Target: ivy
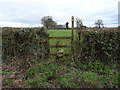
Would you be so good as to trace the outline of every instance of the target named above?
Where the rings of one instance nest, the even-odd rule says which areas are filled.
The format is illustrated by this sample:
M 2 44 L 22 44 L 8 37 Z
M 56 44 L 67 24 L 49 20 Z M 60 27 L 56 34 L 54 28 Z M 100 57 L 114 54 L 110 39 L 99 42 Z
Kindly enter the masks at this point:
M 82 42 L 78 41 L 79 40 L 74 41 L 73 47 L 74 45 L 74 51 L 72 51 L 76 54 L 76 58 L 80 58 L 79 59 L 84 61 L 85 60 L 101 60 L 106 62 L 109 61 L 116 60 L 120 59 L 120 30 L 113 30 L 115 31 L 111 30 L 110 31 L 102 30 L 104 31 L 100 30 L 102 31 L 98 30 L 100 31 L 95 30 L 97 31 L 92 31 L 84 32 L 83 30 L 82 38 L 85 38 L 81 40 L 83 41 Z M 78 51 L 79 51 L 82 50 L 81 53 L 83 54 L 79 55 Z M 79 44 L 80 43 L 82 44 Z
M 2 37 L 3 41 L 2 39 L 2 49 L 3 53 L 2 58 L 3 56 L 3 61 L 6 60 L 10 60 L 8 59 L 16 57 L 21 58 L 25 57 L 23 58 L 25 58 L 30 55 L 35 57 L 38 58 L 44 59 L 47 58 L 49 47 L 47 46 L 49 46 L 48 39 L 49 35 L 47 34 L 43 28 L 21 28 L 23 29 L 19 28 L 3 28 Z

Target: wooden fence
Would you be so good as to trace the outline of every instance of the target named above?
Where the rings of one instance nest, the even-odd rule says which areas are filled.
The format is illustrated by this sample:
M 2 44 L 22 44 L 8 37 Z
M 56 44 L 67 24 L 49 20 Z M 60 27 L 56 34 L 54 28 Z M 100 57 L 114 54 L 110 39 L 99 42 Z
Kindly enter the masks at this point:
M 74 39 L 74 18 L 73 15 L 71 19 L 72 25 L 72 29 L 71 36 L 67 37 L 49 37 L 49 39 L 70 39 L 71 41 L 71 45 L 50 45 L 50 48 L 73 48 L 71 46 Z M 58 53 L 50 53 L 50 55 L 56 55 Z M 64 54 L 64 56 L 67 56 L 69 54 Z

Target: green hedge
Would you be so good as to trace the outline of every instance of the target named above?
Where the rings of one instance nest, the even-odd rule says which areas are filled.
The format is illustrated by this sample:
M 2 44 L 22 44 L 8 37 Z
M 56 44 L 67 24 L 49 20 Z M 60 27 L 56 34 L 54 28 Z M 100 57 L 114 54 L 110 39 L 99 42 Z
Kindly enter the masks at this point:
M 49 35 L 47 34 L 43 28 L 2 28 L 2 57 L 3 61 L 5 60 L 9 60 L 17 57 L 18 58 L 27 58 L 28 56 L 32 56 L 38 59 L 46 59 L 48 55 L 49 51 L 49 46 L 48 39 Z
M 85 61 L 86 60 L 100 60 L 105 62 L 106 60 L 106 63 L 109 59 L 109 61 L 116 60 L 120 60 L 120 30 L 113 30 L 107 31 L 109 30 L 105 31 L 107 30 L 98 30 L 94 31 L 86 31 L 88 32 L 83 31 L 81 35 L 80 40 L 76 40 L 73 45 L 74 49 L 72 50 L 74 50 L 74 54 L 75 58 L 78 58 Z

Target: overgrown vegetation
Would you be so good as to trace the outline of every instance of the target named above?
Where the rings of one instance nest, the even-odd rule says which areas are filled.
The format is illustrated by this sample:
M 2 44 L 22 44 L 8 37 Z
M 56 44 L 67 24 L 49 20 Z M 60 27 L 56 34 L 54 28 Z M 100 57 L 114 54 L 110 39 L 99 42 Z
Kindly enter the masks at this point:
M 3 51 L 2 57 L 3 61 L 6 60 L 8 60 L 16 58 L 20 58 L 24 59 L 30 57 L 28 56 L 32 57 L 32 56 L 37 59 L 46 59 L 48 55 L 49 51 L 49 47 L 48 38 L 49 36 L 42 27 L 41 29 L 39 28 L 2 28 L 2 53 Z
M 13 67 L 12 67 L 10 71 L 9 68 L 4 68 L 4 71 L 2 72 L 3 76 L 7 76 L 4 79 L 4 85 L 10 86 L 13 81 L 14 81 L 13 86 L 17 81 L 12 78 L 16 76 L 17 74 L 20 78 L 18 82 L 24 82 L 23 84 L 25 83 L 27 88 L 36 88 L 34 87 L 43 88 L 76 88 L 119 88 L 120 84 L 119 71 L 120 49 L 120 32 L 119 30 L 113 31 L 93 31 L 85 32 L 84 30 L 80 37 L 80 41 L 76 38 L 73 45 L 74 47 L 70 54 L 69 57 L 63 57 L 57 59 L 59 60 L 56 60 L 56 56 L 51 58 L 52 57 L 48 58 L 49 52 L 49 44 L 48 39 L 49 35 L 43 29 L 37 28 L 31 29 L 33 28 L 26 28 L 20 29 L 14 28 L 3 28 L 3 35 L 2 33 L 3 38 L 2 42 L 3 46 L 3 58 L 2 56 L 3 61 L 5 60 L 14 59 L 14 65 L 12 64 L 8 67 L 10 67 L 16 65 L 17 69 L 14 69 L 14 71 L 10 72 L 11 71 Z M 70 30 L 66 30 L 65 32 L 58 30 L 57 34 L 56 31 L 48 31 L 51 37 L 52 36 L 68 36 L 72 35 Z M 24 69 L 18 65 L 22 65 L 26 67 L 26 65 L 17 63 L 18 58 L 23 59 L 22 62 L 27 63 L 28 63 L 27 59 L 29 56 L 33 61 L 28 68 L 24 68 Z M 63 43 L 71 43 L 66 40 L 64 40 L 60 42 Z M 23 76 L 25 78 L 21 78 L 22 77 L 18 75 L 24 72 Z M 55 44 L 54 40 L 49 43 L 51 44 Z M 6 65 L 7 66 L 9 65 L 9 61 Z M 39 60 L 39 59 L 43 59 L 44 60 Z M 18 83 L 17 83 L 18 86 L 20 84 Z M 66 35 L 66 33 L 68 34 L 70 35 Z M 71 54 L 72 52 L 73 54 L 72 56 Z M 62 35 L 59 34 L 61 33 Z
M 37 66 L 30 67 L 27 71 L 25 76 L 26 82 L 31 88 L 36 87 L 45 87 L 43 88 L 49 87 L 66 88 L 64 87 L 71 88 L 114 88 L 112 87 L 118 88 L 118 76 L 119 74 L 117 70 L 117 65 L 115 64 L 106 65 L 105 67 L 104 63 L 103 63 L 99 61 L 89 62 L 85 64 L 80 63 L 80 60 L 72 61 L 66 58 L 64 60 L 64 58 L 58 61 L 59 62 L 53 61 L 49 62 L 42 64 L 41 64 Z M 79 65 L 78 63 L 79 61 Z M 101 67 L 103 68 L 100 68 Z
M 76 56 L 74 56 L 84 61 L 87 60 L 91 61 L 92 60 L 100 60 L 107 63 L 107 62 L 111 62 L 109 61 L 114 62 L 119 61 L 120 57 L 120 42 L 119 44 L 120 40 L 120 30 L 113 30 L 115 31 L 111 30 L 109 31 L 101 30 L 98 30 L 94 31 L 83 31 L 80 37 L 80 40 L 77 40 L 75 41 L 73 47 L 74 45 L 74 50 L 75 52 L 73 53 L 76 53 Z

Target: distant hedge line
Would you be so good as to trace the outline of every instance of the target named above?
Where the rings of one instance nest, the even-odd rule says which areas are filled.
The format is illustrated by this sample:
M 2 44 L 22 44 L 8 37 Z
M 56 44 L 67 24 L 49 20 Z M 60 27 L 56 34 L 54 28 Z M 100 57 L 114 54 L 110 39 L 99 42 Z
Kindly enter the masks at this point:
M 114 60 L 120 60 L 120 30 L 113 30 L 107 31 L 109 30 L 105 31 L 107 30 L 98 30 L 94 31 L 83 31 L 81 35 L 80 40 L 76 40 L 73 45 L 74 54 L 75 58 L 85 61 L 88 60 L 86 61 L 91 60 L 100 60 L 106 62 Z
M 47 34 L 43 28 L 2 28 L 2 58 L 3 62 L 5 60 L 9 60 L 17 57 L 18 58 L 27 58 L 27 56 L 32 56 L 39 59 L 46 59 L 48 55 L 49 51 L 49 46 L 48 39 L 49 35 Z

